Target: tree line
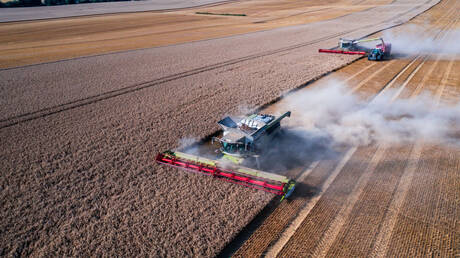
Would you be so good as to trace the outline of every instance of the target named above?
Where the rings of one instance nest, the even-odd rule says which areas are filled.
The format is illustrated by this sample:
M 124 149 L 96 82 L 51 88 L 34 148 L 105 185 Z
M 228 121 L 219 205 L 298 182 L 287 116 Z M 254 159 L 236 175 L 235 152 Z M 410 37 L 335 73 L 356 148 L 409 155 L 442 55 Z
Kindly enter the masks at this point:
M 131 1 L 129 0 L 12 0 L 8 1 L 0 1 L 0 7 L 23 7 L 38 6 L 45 5 L 43 6 L 58 5 L 71 4 L 88 3 L 103 2 L 124 1 Z

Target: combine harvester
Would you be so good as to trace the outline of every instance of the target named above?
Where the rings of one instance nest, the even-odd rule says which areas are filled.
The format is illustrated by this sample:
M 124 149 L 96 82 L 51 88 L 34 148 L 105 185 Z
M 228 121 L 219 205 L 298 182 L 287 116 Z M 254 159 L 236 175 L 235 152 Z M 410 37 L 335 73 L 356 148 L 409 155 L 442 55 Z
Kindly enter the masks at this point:
M 355 55 L 367 55 L 368 60 L 375 61 L 380 61 L 384 59 L 389 58 L 391 53 L 391 43 L 385 43 L 382 38 L 376 38 L 355 40 L 345 39 L 341 38 L 337 47 L 330 49 L 319 49 L 319 52 L 324 53 L 346 54 Z M 370 42 L 372 41 L 380 41 L 382 42 L 374 47 L 376 48 L 368 48 L 364 46 L 360 45 L 360 43 Z
M 284 118 L 290 116 L 291 112 L 287 112 L 278 117 L 272 115 L 258 114 L 253 114 L 243 118 L 237 122 L 228 116 L 217 123 L 223 128 L 223 136 L 220 138 L 213 138 L 213 142 L 219 142 L 218 156 L 216 160 L 202 157 L 181 152 L 167 151 L 158 154 L 156 158 L 156 162 L 194 172 L 199 173 L 230 182 L 262 190 L 282 196 L 281 201 L 291 195 L 294 190 L 296 182 L 284 176 L 266 172 L 242 166 L 241 165 L 244 161 L 255 160 L 259 169 L 259 155 L 264 148 L 270 147 L 270 144 L 274 137 L 280 129 L 280 121 Z

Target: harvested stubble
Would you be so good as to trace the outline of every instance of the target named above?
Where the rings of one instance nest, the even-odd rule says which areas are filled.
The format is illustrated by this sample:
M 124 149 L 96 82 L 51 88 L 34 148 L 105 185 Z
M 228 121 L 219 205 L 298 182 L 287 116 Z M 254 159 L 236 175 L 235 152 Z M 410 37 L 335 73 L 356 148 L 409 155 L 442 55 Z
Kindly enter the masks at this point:
M 458 186 L 459 156 L 458 149 L 449 150 L 445 145 L 417 155 L 418 151 L 410 150 L 411 146 L 398 149 L 389 149 L 385 159 L 377 167 L 363 191 L 362 195 L 340 230 L 334 239 L 323 239 L 329 243 L 334 240 L 325 256 L 366 256 L 375 251 L 378 255 L 401 256 L 427 256 L 431 255 L 452 256 L 458 254 L 459 239 L 458 228 L 459 207 Z M 430 58 L 407 83 L 399 96 L 404 98 L 420 94 L 421 90 L 430 90 L 435 97 L 440 97 L 442 102 L 446 100 L 452 101 L 458 94 L 459 73 L 449 72 L 449 65 L 454 66 L 459 64 L 459 60 L 441 61 L 436 63 L 433 72 L 429 72 L 433 63 Z M 304 220 L 304 224 L 310 223 L 307 228 L 311 229 L 308 234 L 301 234 L 297 231 L 281 252 L 279 257 L 290 256 L 307 256 L 318 246 L 322 234 L 332 225 L 331 220 L 320 230 L 314 230 L 314 226 L 323 222 L 330 214 L 330 210 L 324 210 L 324 215 Z M 387 82 L 411 60 L 397 60 L 394 64 L 376 76 L 374 81 L 365 84 L 358 92 L 370 97 L 375 96 Z M 366 61 L 359 61 L 339 71 L 339 78 L 347 79 L 364 68 L 360 65 Z M 372 66 L 368 72 L 354 77 L 350 82 L 352 87 L 373 74 L 383 63 Z M 399 87 L 422 62 L 419 60 L 394 83 L 394 87 Z M 443 15 L 445 8 L 453 8 L 453 1 L 443 1 L 441 5 L 434 8 L 438 15 Z M 337 204 L 335 199 L 324 206 L 330 205 L 332 210 Z M 315 237 L 317 243 L 303 247 Z M 416 21 L 426 22 L 426 14 Z M 420 156 L 428 159 L 417 164 Z M 252 255 L 262 255 L 265 249 Z M 405 171 L 409 163 L 411 167 L 410 171 Z M 412 167 L 416 171 L 412 178 L 412 171 Z M 244 251 L 251 249 L 244 245 Z M 407 188 L 411 189 L 406 195 Z M 316 204 L 321 205 L 322 200 Z M 457 97 L 454 103 L 458 103 Z M 293 241 L 298 245 L 292 245 Z M 351 183 L 350 188 L 355 186 Z
M 372 147 L 367 148 L 361 148 L 354 154 L 349 162 L 345 166 L 332 184 L 313 208 L 297 230 L 279 253 L 280 256 L 301 256 L 307 254 L 313 255 L 314 249 L 322 239 L 323 234 L 334 219 L 344 203 L 346 197 L 351 190 L 350 186 L 357 180 L 364 171 L 376 149 Z
M 236 257 L 253 257 L 262 253 L 281 236 L 282 231 L 298 213 L 305 203 L 305 201 L 318 194 L 318 186 L 322 185 L 329 175 L 329 173 L 339 162 L 335 159 L 333 160 L 323 160 L 320 165 L 315 168 L 310 175 L 306 177 L 304 181 L 299 183 L 295 199 L 283 202 L 264 222 L 258 229 L 242 246 L 235 254 Z
M 453 257 L 458 253 L 460 235 L 458 232 L 459 224 L 458 220 L 459 208 L 458 186 L 460 182 L 458 173 L 460 165 L 460 151 L 457 149 L 450 149 L 426 146 L 423 151 L 411 184 L 395 225 L 389 245 L 388 255 L 395 255 L 399 253 L 404 253 L 415 256 L 434 256 L 443 254 L 447 254 Z M 437 170 L 437 174 L 432 172 Z
M 342 257 L 351 256 L 365 256 L 373 252 L 374 247 L 375 237 L 380 230 L 385 231 L 389 229 L 382 228 L 382 221 L 390 203 L 394 196 L 397 184 L 402 174 L 408 163 L 407 157 L 409 156 L 412 147 L 393 147 L 385 151 L 385 156 L 372 173 L 371 177 L 349 216 L 345 222 L 347 226 L 341 229 L 326 256 Z M 359 245 L 355 245 L 358 241 Z M 346 246 L 349 248 L 342 248 Z

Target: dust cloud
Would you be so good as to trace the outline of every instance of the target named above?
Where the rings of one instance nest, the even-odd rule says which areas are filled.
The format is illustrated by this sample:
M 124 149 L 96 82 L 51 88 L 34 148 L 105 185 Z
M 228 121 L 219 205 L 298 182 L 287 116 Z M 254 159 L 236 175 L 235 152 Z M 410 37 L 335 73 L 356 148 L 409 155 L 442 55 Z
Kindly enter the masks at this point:
M 261 152 L 257 168 L 276 173 L 306 165 L 306 159 L 315 160 L 334 157 L 338 154 L 341 147 L 350 146 L 366 146 L 372 144 L 403 144 L 418 141 L 437 144 L 452 144 L 460 148 L 460 103 L 450 106 L 438 103 L 437 98 L 425 92 L 415 98 L 391 100 L 397 91 L 389 90 L 370 101 L 349 92 L 349 87 L 338 81 L 333 81 L 319 87 L 309 89 L 285 96 L 276 109 L 276 114 L 280 114 L 289 110 L 293 113 L 290 118 L 283 120 L 281 130 Z M 192 154 L 216 159 L 216 153 L 207 151 L 209 145 L 204 146 L 192 145 L 197 140 L 193 138 L 185 138 L 180 140 L 181 147 L 187 147 L 186 152 Z M 247 166 L 256 167 L 254 161 L 248 160 Z
M 429 54 L 443 54 L 447 57 L 451 57 L 457 54 L 460 54 L 460 29 L 451 30 L 447 30 L 445 34 L 439 34 L 439 37 L 432 37 L 428 36 L 428 29 L 420 25 L 408 25 L 407 30 L 403 33 L 399 32 L 396 34 L 391 30 L 385 31 L 383 35 L 384 40 L 392 44 L 392 53 L 396 55 L 406 55 Z
M 460 127 L 460 102 L 453 106 L 438 104 L 436 98 L 428 93 L 424 93 L 414 99 L 401 99 L 391 100 L 395 92 L 390 90 L 374 99 L 370 102 L 350 93 L 346 86 L 338 82 L 334 82 L 322 87 L 315 88 L 301 93 L 297 93 L 286 97 L 285 104 L 280 108 L 293 111 L 291 127 L 298 128 L 308 131 L 310 135 L 316 135 L 316 137 L 332 139 L 334 144 L 367 145 L 373 143 L 404 143 L 419 140 L 436 143 L 452 143 L 458 145 L 458 133 L 454 131 Z

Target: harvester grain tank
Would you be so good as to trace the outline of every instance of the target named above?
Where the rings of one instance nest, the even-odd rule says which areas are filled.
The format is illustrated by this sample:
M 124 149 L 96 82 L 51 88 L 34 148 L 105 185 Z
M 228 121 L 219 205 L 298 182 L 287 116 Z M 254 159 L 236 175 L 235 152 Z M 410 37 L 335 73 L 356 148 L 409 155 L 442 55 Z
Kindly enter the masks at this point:
M 220 149 L 224 159 L 227 159 L 235 163 L 240 164 L 247 158 L 256 158 L 262 150 L 262 148 L 268 148 L 272 139 L 278 132 L 280 129 L 280 121 L 284 118 L 290 116 L 291 112 L 287 112 L 278 117 L 266 114 L 253 114 L 246 117 L 237 122 L 228 116 L 217 123 L 223 128 L 223 136 L 220 138 L 214 138 L 213 140 L 218 141 L 221 145 Z
M 295 181 L 284 176 L 259 170 L 257 169 L 242 166 L 243 162 L 249 160 L 254 160 L 258 161 L 259 156 L 265 148 L 276 148 L 273 144 L 273 139 L 280 130 L 280 123 L 283 118 L 290 116 L 291 112 L 287 112 L 278 117 L 266 114 L 253 114 L 236 120 L 230 117 L 226 117 L 218 122 L 223 130 L 223 134 L 221 138 L 213 138 L 213 142 L 219 143 L 218 155 L 215 159 L 211 159 L 186 153 L 174 151 L 166 151 L 157 155 L 156 160 L 159 163 L 210 176 L 233 183 L 262 190 L 282 196 L 281 200 L 289 197 L 295 189 Z

